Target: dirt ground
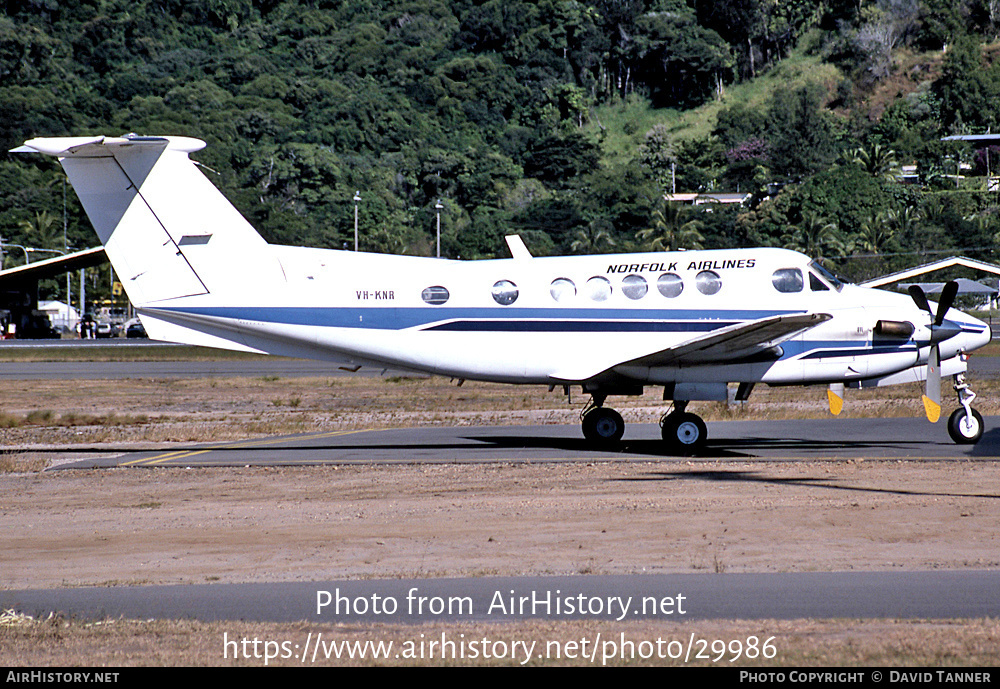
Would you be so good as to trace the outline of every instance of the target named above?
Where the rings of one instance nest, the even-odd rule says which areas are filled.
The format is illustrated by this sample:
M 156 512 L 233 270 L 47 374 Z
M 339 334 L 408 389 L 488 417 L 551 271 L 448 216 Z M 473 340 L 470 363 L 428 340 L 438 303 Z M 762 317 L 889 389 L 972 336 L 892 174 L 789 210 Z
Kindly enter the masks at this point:
M 263 581 L 305 579 L 546 573 L 715 572 L 877 570 L 1000 566 L 1000 546 L 995 528 L 1000 519 L 1000 464 L 988 461 L 915 463 L 857 460 L 806 464 L 656 462 L 631 464 L 572 461 L 554 464 L 432 465 L 258 469 L 123 469 L 91 471 L 43 471 L 80 448 L 111 453 L 123 446 L 168 447 L 179 441 L 221 440 L 307 430 L 435 424 L 572 423 L 585 399 L 570 404 L 543 389 L 468 383 L 460 388 L 446 380 L 351 377 L 323 380 L 263 377 L 221 379 L 96 381 L 3 381 L 0 467 L 0 525 L 7 547 L 0 550 L 0 580 L 6 588 L 95 585 Z M 764 390 L 748 408 L 705 404 L 698 411 L 709 418 L 778 418 L 826 414 L 823 391 Z M 849 411 L 916 415 L 918 402 L 905 389 L 893 389 L 895 395 L 859 393 L 849 398 Z M 628 420 L 654 420 L 663 403 L 650 396 L 616 400 Z
M 865 460 L 800 463 L 693 462 L 434 465 L 219 469 L 132 468 L 95 471 L 41 471 L 81 443 L 113 453 L 116 444 L 212 440 L 311 429 L 430 423 L 520 422 L 522 417 L 563 422 L 574 413 L 541 392 L 470 385 L 459 390 L 440 381 L 326 381 L 251 379 L 187 381 L 78 382 L 71 391 L 41 381 L 3 382 L 0 472 L 0 586 L 7 588 L 326 580 L 343 578 L 477 576 L 531 573 L 556 574 L 885 570 L 1000 568 L 1000 461 L 886 462 Z M 901 623 L 901 628 L 846 622 L 831 627 L 805 620 L 786 634 L 802 642 L 784 661 L 807 664 L 930 662 L 940 650 L 929 640 L 924 654 L 897 656 L 882 644 L 893 638 L 908 649 L 919 639 L 940 638 L 942 622 Z M 81 662 L 215 664 L 188 648 L 169 656 L 121 657 L 94 630 L 71 633 L 42 626 L 5 631 L 0 624 L 0 661 L 16 665 L 54 662 L 49 638 L 80 647 Z M 943 622 L 959 646 L 949 663 L 995 663 L 1000 656 L 1000 631 L 995 621 Z M 778 393 L 736 413 L 747 419 L 822 414 L 822 390 L 812 402 L 799 393 Z M 631 414 L 645 421 L 656 401 L 640 398 L 628 402 Z M 903 398 L 882 400 L 895 414 L 918 413 Z M 153 648 L 164 629 L 129 630 L 129 638 L 146 638 Z M 191 633 L 194 639 L 219 637 L 209 625 Z M 723 418 L 734 413 L 718 407 L 701 412 Z M 879 401 L 858 397 L 855 412 Z M 854 653 L 868 642 L 878 655 Z M 506 405 L 520 409 L 518 416 L 498 411 Z M 558 634 L 577 634 L 571 624 Z
M 804 464 L 615 464 L 605 463 L 281 468 L 277 469 L 121 469 L 0 476 L 0 525 L 6 546 L 0 553 L 5 588 L 311 580 L 338 578 L 475 576 L 488 575 L 701 572 L 753 572 L 991 568 L 1000 566 L 1000 472 L 996 463 L 894 463 L 860 462 Z

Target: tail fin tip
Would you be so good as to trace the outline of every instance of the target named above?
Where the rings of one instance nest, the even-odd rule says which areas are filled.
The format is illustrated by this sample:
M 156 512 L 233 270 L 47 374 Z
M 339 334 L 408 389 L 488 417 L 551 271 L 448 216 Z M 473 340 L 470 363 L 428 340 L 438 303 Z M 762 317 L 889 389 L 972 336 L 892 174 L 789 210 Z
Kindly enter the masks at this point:
M 21 146 L 10 150 L 11 153 L 39 153 L 61 158 L 70 157 L 99 157 L 108 155 L 107 147 L 127 147 L 139 145 L 155 145 L 164 147 L 169 150 L 191 153 L 205 148 L 206 142 L 196 138 L 177 136 L 142 136 L 131 133 L 118 137 L 97 136 L 89 137 L 41 137 L 28 140 Z

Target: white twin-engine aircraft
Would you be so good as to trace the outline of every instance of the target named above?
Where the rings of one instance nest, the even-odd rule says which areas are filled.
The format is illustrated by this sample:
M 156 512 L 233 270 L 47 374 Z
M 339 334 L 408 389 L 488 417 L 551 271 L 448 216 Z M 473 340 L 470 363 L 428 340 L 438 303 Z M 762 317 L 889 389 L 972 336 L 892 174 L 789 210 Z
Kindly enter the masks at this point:
M 38 138 L 13 151 L 49 154 L 60 160 L 151 338 L 251 352 L 326 360 L 355 369 L 368 365 L 475 380 L 581 388 L 593 398 L 582 414 L 583 435 L 597 446 L 618 442 L 626 429 L 621 415 L 604 404 L 608 396 L 641 394 L 644 386 L 661 386 L 673 409 L 661 419 L 663 439 L 677 452 L 698 452 L 708 437 L 704 420 L 685 410 L 691 400 L 727 400 L 729 384 L 736 384 L 735 400 L 747 400 L 754 385 L 827 385 L 831 412 L 840 413 L 844 387 L 868 387 L 927 380 L 924 401 L 929 420 L 939 419 L 941 377 L 951 375 L 960 405 L 948 422 L 949 433 L 957 443 L 976 443 L 984 427 L 964 378 L 966 353 L 989 343 L 991 332 L 984 323 L 950 307 L 956 292 L 951 282 L 934 309 L 918 287 L 908 296 L 845 284 L 801 253 L 772 248 L 533 258 L 518 237 L 507 237 L 512 259 L 461 261 L 268 245 L 188 157 L 206 144 L 188 137 L 125 137 Z

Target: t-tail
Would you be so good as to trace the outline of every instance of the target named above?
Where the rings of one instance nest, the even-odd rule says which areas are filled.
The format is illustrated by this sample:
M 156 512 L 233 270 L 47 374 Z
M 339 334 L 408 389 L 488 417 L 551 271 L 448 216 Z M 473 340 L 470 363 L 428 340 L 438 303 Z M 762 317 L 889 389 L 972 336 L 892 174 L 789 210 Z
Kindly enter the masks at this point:
M 183 137 L 144 137 L 130 135 L 120 138 L 104 137 L 36 138 L 12 152 L 44 153 L 58 158 L 81 201 L 130 300 L 137 307 L 152 338 L 242 349 L 238 343 L 217 341 L 211 336 L 194 332 L 182 338 L 172 324 L 155 318 L 157 307 L 168 307 L 181 300 L 197 302 L 237 293 L 245 304 L 256 293 L 276 288 L 285 282 L 282 267 L 266 242 L 197 167 L 188 155 L 206 146 L 201 140 Z

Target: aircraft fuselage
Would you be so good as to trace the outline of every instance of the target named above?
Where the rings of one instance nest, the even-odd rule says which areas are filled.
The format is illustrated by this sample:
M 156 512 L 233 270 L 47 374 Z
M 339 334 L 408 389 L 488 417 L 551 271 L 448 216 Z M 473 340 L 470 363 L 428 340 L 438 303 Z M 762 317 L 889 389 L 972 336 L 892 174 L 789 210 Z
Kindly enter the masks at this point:
M 930 334 L 926 316 L 907 295 L 834 283 L 801 254 L 777 248 L 461 261 L 273 246 L 274 258 L 285 280 L 241 285 L 239 291 L 194 296 L 142 308 L 143 317 L 182 324 L 233 342 L 236 347 L 277 354 L 293 354 L 307 348 L 313 356 L 350 364 L 372 364 L 463 378 L 510 383 L 561 384 L 603 379 L 651 384 L 684 382 L 802 384 L 874 379 L 926 364 Z M 774 315 L 826 313 L 832 318 L 753 357 L 660 365 L 625 363 L 726 327 Z M 947 316 L 961 331 L 941 344 L 942 361 L 973 350 L 990 341 L 987 325 L 952 308 Z M 878 321 L 913 324 L 910 337 L 881 337 L 875 332 Z

